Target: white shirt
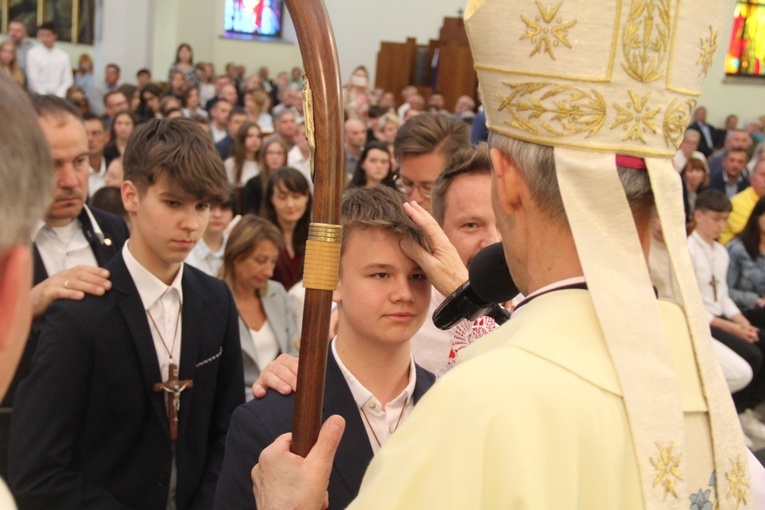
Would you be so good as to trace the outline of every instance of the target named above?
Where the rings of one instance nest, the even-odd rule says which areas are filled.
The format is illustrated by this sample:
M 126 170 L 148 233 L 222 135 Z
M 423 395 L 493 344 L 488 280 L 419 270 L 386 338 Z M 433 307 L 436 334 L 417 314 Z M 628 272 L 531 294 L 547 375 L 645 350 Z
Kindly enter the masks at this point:
M 250 335 L 252 339 L 256 355 L 255 361 L 260 371 L 263 372 L 266 366 L 278 356 L 280 352 L 280 348 L 273 328 L 267 318 L 259 330 L 255 330 L 248 327 Z
M 123 247 L 122 252 L 125 264 L 137 289 L 146 313 L 163 381 L 167 381 L 169 374 L 168 369 L 171 362 L 180 366 L 180 358 L 182 338 L 182 326 L 181 307 L 183 299 L 183 292 L 181 283 L 183 272 L 183 263 L 180 267 L 172 283 L 168 286 L 154 275 L 137 261 L 128 248 L 129 240 Z
M 726 249 L 720 244 L 715 242 L 711 245 L 702 239 L 695 230 L 688 238 L 688 248 L 699 288 L 709 322 L 715 317 L 724 317 L 729 319 L 741 312 L 729 296 L 726 278 L 729 264 L 729 255 Z M 712 282 L 713 276 L 716 284 L 716 297 Z
M 82 229 L 81 221 L 76 219 L 66 226 L 54 228 L 39 220 L 32 232 L 31 238 L 37 247 L 47 273 L 51 276 L 63 270 L 82 265 L 97 267 L 98 263 L 90 245 Z M 101 242 L 105 238 L 103 233 L 88 207 L 84 205 L 84 209 L 89 217 L 94 233 Z
M 443 367 L 447 363 L 451 349 L 451 342 L 452 330 L 443 331 L 437 328 L 434 324 L 432 318 L 433 313 L 444 300 L 446 298 L 433 288 L 431 292 L 431 301 L 427 319 L 411 340 L 412 355 L 417 364 L 429 371 L 433 373 L 438 373 Z
M 224 232 L 223 243 L 218 251 L 213 251 L 207 244 L 204 239 L 200 239 L 188 255 L 185 263 L 193 266 L 211 276 L 218 277 L 223 261 L 223 256 L 228 236 Z
M 71 64 L 68 54 L 56 47 L 48 48 L 43 45 L 39 45 L 30 49 L 27 55 L 26 70 L 29 91 L 41 94 L 53 94 L 60 97 L 65 97 L 66 91 L 73 83 L 73 77 Z
M 210 123 L 210 129 L 211 133 L 214 143 L 217 143 L 225 138 L 228 134 L 226 128 L 220 129 L 217 128 L 214 123 Z
M 370 391 L 365 388 L 343 363 L 337 352 L 335 340 L 331 344 L 331 350 L 341 372 L 344 377 L 358 408 L 374 454 L 386 443 L 390 437 L 411 412 L 414 406 L 413 395 L 416 382 L 416 372 L 414 359 L 410 357 L 409 382 L 402 392 L 395 398 L 386 404 L 384 410 L 382 404 Z
M 100 167 L 98 171 L 91 167 L 89 177 L 89 196 L 92 197 L 96 191 L 104 187 L 104 180 L 107 169 L 105 159 L 106 158 L 102 157 Z
M 298 146 L 296 145 L 287 153 L 287 165 L 300 171 L 307 179 L 311 192 L 313 193 L 314 186 L 311 175 L 310 153 L 308 157 L 304 157 Z
M 260 174 L 258 163 L 254 161 L 245 161 L 242 167 L 242 173 L 239 182 L 234 182 L 235 178 L 235 158 L 230 157 L 224 161 L 224 165 L 229 183 L 235 186 L 243 186 L 251 179 Z
M 274 132 L 273 121 L 272 116 L 267 113 L 262 112 L 256 121 L 262 133 L 266 134 L 270 134 Z

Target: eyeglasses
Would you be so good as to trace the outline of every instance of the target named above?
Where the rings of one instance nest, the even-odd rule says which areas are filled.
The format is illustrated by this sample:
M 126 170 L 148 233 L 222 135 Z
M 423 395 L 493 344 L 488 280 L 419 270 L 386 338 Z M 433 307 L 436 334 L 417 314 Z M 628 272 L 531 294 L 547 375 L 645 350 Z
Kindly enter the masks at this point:
M 396 182 L 397 188 L 408 196 L 410 197 L 415 187 L 425 199 L 431 199 L 432 190 L 434 183 L 430 182 L 420 183 L 416 183 L 402 176 L 399 176 Z

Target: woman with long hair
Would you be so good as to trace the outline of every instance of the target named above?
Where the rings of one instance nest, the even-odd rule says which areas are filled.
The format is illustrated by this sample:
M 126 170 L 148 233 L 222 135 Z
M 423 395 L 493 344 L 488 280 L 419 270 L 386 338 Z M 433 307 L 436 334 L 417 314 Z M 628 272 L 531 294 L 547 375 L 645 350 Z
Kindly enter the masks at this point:
M 296 319 L 283 286 L 272 278 L 276 262 L 283 247 L 282 235 L 276 227 L 265 219 L 252 215 L 244 215 L 231 232 L 225 247 L 220 275 L 232 291 L 239 314 L 239 327 L 244 369 L 243 389 L 247 400 L 252 398 L 251 387 L 265 366 L 282 353 L 297 354 L 296 343 L 298 339 Z
M 244 188 L 242 209 L 244 213 L 248 213 L 261 214 L 264 204 L 263 198 L 266 184 L 270 175 L 280 168 L 286 166 L 287 160 L 288 147 L 285 141 L 279 135 L 275 135 L 266 138 L 262 145 L 258 164 L 259 170 L 259 174 L 247 181 Z
M 306 245 L 311 215 L 312 201 L 311 192 L 306 177 L 299 171 L 290 167 L 285 167 L 276 171 L 268 178 L 265 197 L 265 217 L 280 229 L 283 237 L 284 247 L 278 259 L 274 272 L 273 279 L 283 284 L 288 291 L 293 285 L 302 279 Z
M 224 164 L 227 174 L 229 182 L 236 187 L 243 187 L 248 181 L 257 176 L 260 172 L 258 161 L 260 157 L 260 151 L 262 143 L 260 127 L 256 122 L 250 121 L 244 121 L 240 127 L 234 138 L 230 157 L 225 160 Z
M 128 139 L 137 124 L 136 117 L 130 112 L 125 110 L 116 114 L 112 122 L 110 133 L 110 140 L 104 149 L 104 156 L 107 166 L 114 159 L 121 158 L 124 154 Z
M 707 188 L 710 180 L 708 166 L 703 156 L 700 152 L 692 154 L 681 171 L 685 209 L 686 210 L 687 222 L 690 222 L 695 206 L 696 198 L 700 192 Z
M 755 325 L 765 323 L 765 196 L 757 201 L 743 230 L 726 246 L 730 257 L 727 279 L 730 296 L 747 319 Z
M 386 143 L 374 141 L 366 144 L 361 154 L 355 170 L 348 187 L 371 187 L 379 184 L 386 185 L 396 190 L 395 175 L 392 169 L 391 156 Z
M 183 74 L 187 83 L 195 85 L 199 85 L 199 82 L 196 68 L 193 62 L 193 51 L 190 45 L 186 43 L 182 43 L 178 47 L 176 51 L 175 61 L 169 70 L 168 77 L 168 82 L 172 81 L 173 73 L 179 71 Z
M 161 87 L 155 83 L 149 82 L 140 89 L 140 102 L 136 111 L 139 124 L 148 120 L 156 118 L 161 118 L 160 107 L 160 103 L 163 96 L 163 92 Z
M 25 87 L 26 79 L 18 64 L 16 48 L 12 40 L 7 39 L 0 44 L 0 71 L 5 73 L 22 87 Z

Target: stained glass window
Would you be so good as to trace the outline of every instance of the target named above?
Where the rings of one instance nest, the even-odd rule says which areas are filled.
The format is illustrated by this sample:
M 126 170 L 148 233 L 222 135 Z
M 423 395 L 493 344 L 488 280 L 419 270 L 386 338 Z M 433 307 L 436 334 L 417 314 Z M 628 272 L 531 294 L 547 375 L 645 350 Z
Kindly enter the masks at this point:
M 725 68 L 726 74 L 737 76 L 752 76 L 765 77 L 765 0 L 738 0 L 734 11 L 733 26 L 726 59 Z

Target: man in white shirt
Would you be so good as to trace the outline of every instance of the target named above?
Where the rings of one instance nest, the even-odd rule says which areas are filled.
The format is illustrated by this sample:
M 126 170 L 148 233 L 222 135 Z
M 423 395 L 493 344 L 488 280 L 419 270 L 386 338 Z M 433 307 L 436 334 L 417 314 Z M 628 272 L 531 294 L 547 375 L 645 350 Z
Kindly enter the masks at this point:
M 45 22 L 38 27 L 37 38 L 43 43 L 29 50 L 27 55 L 26 70 L 29 91 L 41 94 L 53 94 L 59 97 L 65 97 L 66 91 L 73 83 L 72 67 L 69 56 L 61 49 L 54 47 L 57 37 L 55 25 L 51 22 Z
M 8 442 L 8 427 L 18 384 L 28 375 L 40 332 L 44 323 L 43 316 L 50 305 L 56 300 L 83 300 L 86 295 L 103 295 L 111 288 L 110 273 L 101 267 L 107 264 L 122 246 L 129 234 L 124 221 L 117 216 L 85 205 L 88 194 L 88 180 L 90 171 L 87 135 L 79 113 L 68 101 L 51 95 L 36 96 L 33 103 L 37 112 L 37 119 L 46 138 L 55 167 L 55 185 L 51 202 L 43 220 L 38 220 L 32 231 L 34 271 L 33 286 L 30 294 L 34 319 L 29 341 L 10 388 L 0 406 L 3 411 L 0 415 L 0 471 L 4 469 Z
M 217 143 L 224 139 L 228 134 L 227 128 L 229 119 L 229 115 L 233 106 L 232 103 L 224 99 L 218 98 L 210 110 L 211 121 L 210 128 L 214 143 Z
M 88 140 L 88 153 L 90 168 L 89 181 L 88 185 L 89 197 L 92 197 L 95 192 L 104 186 L 104 180 L 107 168 L 104 156 L 104 147 L 108 141 L 109 135 L 105 128 L 105 125 L 101 117 L 91 113 L 92 114 L 86 114 L 83 118 Z

